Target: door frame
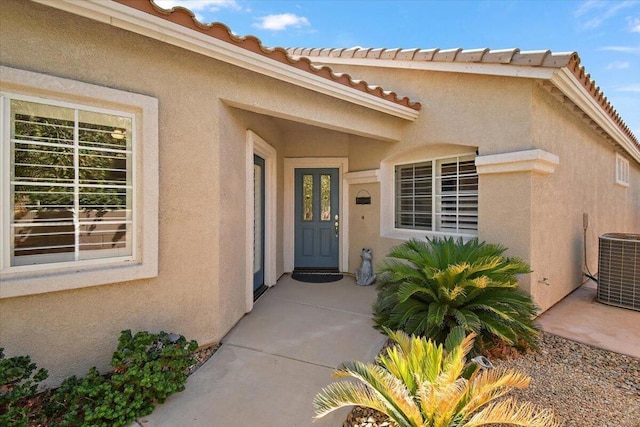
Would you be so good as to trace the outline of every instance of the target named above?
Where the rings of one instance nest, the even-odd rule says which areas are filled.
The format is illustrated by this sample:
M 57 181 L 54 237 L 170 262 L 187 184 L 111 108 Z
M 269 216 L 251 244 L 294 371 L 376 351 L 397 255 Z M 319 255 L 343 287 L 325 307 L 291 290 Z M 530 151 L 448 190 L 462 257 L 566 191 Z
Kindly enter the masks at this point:
M 348 158 L 344 157 L 306 157 L 302 158 L 284 158 L 284 179 L 283 240 L 284 270 L 291 273 L 294 269 L 295 255 L 295 168 L 338 168 L 338 173 L 340 206 L 339 207 L 340 224 L 339 231 L 339 243 L 338 266 L 341 272 L 348 272 L 349 224 L 349 209 L 347 189 L 344 180 L 344 176 L 348 171 Z
M 277 154 L 276 149 L 251 130 L 246 130 L 246 176 L 245 180 L 246 208 L 245 238 L 246 246 L 245 271 L 246 279 L 245 290 L 246 312 L 250 312 L 253 308 L 254 296 L 253 283 L 254 253 L 253 249 L 254 239 L 254 203 L 252 195 L 254 191 L 254 154 L 265 160 L 265 192 L 264 196 L 265 202 L 265 217 L 264 242 L 265 246 L 264 259 L 264 284 L 268 287 L 275 286 L 277 279 L 276 265 L 277 237 Z

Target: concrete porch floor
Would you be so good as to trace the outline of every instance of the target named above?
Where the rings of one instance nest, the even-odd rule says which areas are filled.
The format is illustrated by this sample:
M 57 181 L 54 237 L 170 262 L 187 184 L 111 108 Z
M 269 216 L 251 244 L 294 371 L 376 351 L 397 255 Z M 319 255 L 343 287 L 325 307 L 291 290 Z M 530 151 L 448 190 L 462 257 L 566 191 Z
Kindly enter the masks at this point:
M 337 282 L 322 284 L 301 283 L 285 276 L 258 300 L 252 312 L 245 316 L 224 339 L 217 353 L 188 379 L 186 390 L 172 396 L 152 414 L 138 421 L 138 425 L 148 427 L 249 425 L 300 427 L 336 427 L 341 425 L 349 411 L 347 407 L 313 423 L 312 399 L 322 388 L 333 381 L 331 373 L 339 363 L 349 360 L 372 361 L 387 338 L 372 328 L 371 306 L 377 296 L 374 287 L 358 287 L 352 278 L 347 277 Z M 537 319 L 544 331 L 593 346 L 640 358 L 640 312 L 605 305 L 596 301 L 596 284 L 589 283 L 576 290 Z
M 538 317 L 537 321 L 544 331 L 575 341 L 615 352 L 640 358 L 640 312 L 608 305 L 596 301 L 597 286 L 594 282 L 590 281 L 574 291 L 550 309 Z
M 169 426 L 298 426 L 339 427 L 350 411 L 347 407 L 313 423 L 312 398 L 325 386 L 334 381 L 330 374 L 339 363 L 351 360 L 372 361 L 386 340 L 384 336 L 372 328 L 371 306 L 377 296 L 374 287 L 360 287 L 350 276 L 334 283 L 315 284 L 298 282 L 285 275 L 257 301 L 252 312 L 245 316 L 223 340 L 220 349 L 197 371 L 189 378 L 185 391 L 173 395 L 150 415 L 138 421 L 139 425 L 150 427 Z

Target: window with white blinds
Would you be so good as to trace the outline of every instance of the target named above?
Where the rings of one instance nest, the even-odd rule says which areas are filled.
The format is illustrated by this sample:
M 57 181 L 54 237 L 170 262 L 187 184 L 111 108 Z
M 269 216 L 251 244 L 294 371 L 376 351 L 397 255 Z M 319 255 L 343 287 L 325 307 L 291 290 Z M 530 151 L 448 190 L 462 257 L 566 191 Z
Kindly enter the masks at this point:
M 407 229 L 424 230 L 452 234 L 477 235 L 478 209 L 478 177 L 475 165 L 475 155 L 457 157 L 425 161 L 418 163 L 399 165 L 395 166 L 395 227 L 399 229 Z
M 629 161 L 620 155 L 621 154 L 616 153 L 615 176 L 615 182 L 620 185 L 628 187 L 629 185 L 629 175 L 630 171 L 629 168 Z
M 4 216 L 8 222 L 10 266 L 73 262 L 95 259 L 133 257 L 133 202 L 134 198 L 133 173 L 133 135 L 134 117 L 130 114 L 101 110 L 70 104 L 12 97 L 4 100 L 5 122 L 8 126 L 8 141 L 4 142 L 9 161 L 9 171 L 3 173 L 9 182 L 8 215 Z

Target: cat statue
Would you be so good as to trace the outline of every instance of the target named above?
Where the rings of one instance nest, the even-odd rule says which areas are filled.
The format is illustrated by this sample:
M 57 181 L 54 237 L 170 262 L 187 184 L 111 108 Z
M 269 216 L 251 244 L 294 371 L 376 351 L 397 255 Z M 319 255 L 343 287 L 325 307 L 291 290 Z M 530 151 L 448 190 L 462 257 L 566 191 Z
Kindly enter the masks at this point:
M 374 283 L 376 276 L 373 272 L 372 259 L 372 250 L 368 248 L 363 248 L 361 253 L 362 263 L 360 268 L 356 272 L 356 283 L 361 286 L 368 286 Z

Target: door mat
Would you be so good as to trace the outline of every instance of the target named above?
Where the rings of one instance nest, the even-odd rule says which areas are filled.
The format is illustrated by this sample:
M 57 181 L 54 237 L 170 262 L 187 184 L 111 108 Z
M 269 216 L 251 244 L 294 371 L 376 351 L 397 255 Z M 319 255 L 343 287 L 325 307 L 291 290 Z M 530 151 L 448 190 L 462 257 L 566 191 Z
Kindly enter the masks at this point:
M 338 281 L 343 278 L 343 274 L 329 273 L 300 273 L 294 272 L 291 277 L 295 280 L 308 283 L 326 283 Z

